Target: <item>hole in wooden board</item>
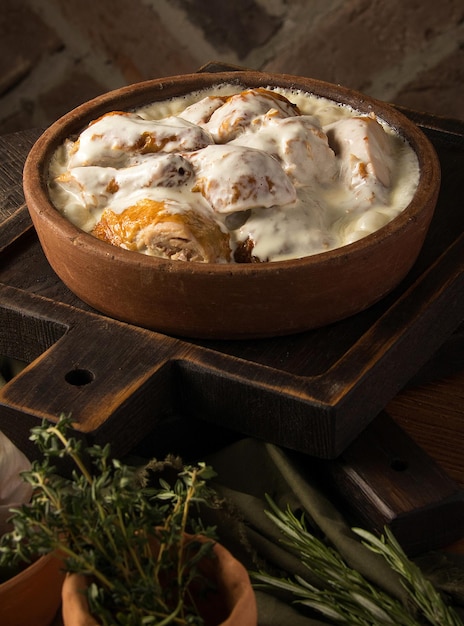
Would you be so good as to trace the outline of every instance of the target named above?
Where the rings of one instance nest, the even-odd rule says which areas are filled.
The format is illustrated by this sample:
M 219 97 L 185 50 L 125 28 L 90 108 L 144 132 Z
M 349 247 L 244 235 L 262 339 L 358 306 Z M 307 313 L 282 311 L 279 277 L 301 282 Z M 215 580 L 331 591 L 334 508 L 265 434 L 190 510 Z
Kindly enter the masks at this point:
M 401 472 L 406 471 L 408 468 L 408 462 L 403 459 L 399 458 L 395 458 L 391 460 L 390 466 L 394 471 Z
M 95 375 L 89 370 L 80 368 L 76 368 L 66 373 L 65 378 L 66 382 L 71 385 L 76 386 L 84 386 L 91 383 L 95 379 Z

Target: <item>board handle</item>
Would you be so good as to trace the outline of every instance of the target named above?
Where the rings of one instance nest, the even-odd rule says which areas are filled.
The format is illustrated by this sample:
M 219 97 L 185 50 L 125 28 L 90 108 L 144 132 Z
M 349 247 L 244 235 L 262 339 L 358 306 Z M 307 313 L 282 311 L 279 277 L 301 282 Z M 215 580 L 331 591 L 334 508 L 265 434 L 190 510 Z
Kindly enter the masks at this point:
M 464 536 L 464 499 L 462 490 L 427 453 L 422 450 L 385 411 L 378 415 L 348 448 L 335 461 L 321 461 L 321 470 L 324 477 L 358 524 L 362 524 L 376 532 L 382 532 L 385 526 L 389 527 L 409 555 L 414 555 L 427 550 L 436 549 L 449 545 Z
M 173 362 L 186 350 L 180 341 L 98 315 L 80 310 L 5 286 L 0 285 L 0 328 L 9 342 L 8 356 L 25 361 L 28 365 L 0 390 L 0 429 L 23 451 L 31 457 L 36 451 L 29 442 L 30 428 L 39 424 L 42 420 L 57 421 L 62 413 L 71 416 L 77 432 L 82 434 L 89 442 L 110 443 L 114 455 L 123 456 L 161 421 L 172 412 L 173 394 L 172 376 Z

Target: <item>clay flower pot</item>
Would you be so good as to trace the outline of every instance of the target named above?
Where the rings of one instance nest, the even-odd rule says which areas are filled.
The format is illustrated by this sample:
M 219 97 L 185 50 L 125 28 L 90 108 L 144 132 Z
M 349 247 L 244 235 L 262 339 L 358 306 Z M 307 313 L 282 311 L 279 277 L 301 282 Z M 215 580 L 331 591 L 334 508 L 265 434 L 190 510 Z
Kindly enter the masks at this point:
M 40 558 L 0 585 L 0 626 L 49 626 L 59 609 L 61 600 L 61 589 L 65 575 L 62 560 L 54 554 L 49 554 Z M 4 434 L 0 432 L 0 535 L 10 530 L 9 519 L 12 514 L 10 509 L 29 501 L 31 496 L 31 486 L 20 478 L 21 472 L 30 469 L 30 462 L 24 455 Z
M 62 560 L 53 553 L 40 558 L 16 575 L 0 585 L 0 625 L 5 626 L 49 626 L 60 608 L 62 586 L 65 579 Z
M 199 611 L 207 626 L 257 626 L 257 610 L 255 597 L 248 574 L 244 566 L 232 556 L 230 552 L 220 544 L 215 543 L 213 551 L 215 558 L 204 559 L 200 566 L 200 572 L 215 584 L 217 591 L 209 593 L 203 602 L 198 602 Z M 65 579 L 62 590 L 62 612 L 64 626 L 100 626 L 99 622 L 90 614 L 85 593 L 87 582 L 85 577 L 77 574 L 68 574 Z

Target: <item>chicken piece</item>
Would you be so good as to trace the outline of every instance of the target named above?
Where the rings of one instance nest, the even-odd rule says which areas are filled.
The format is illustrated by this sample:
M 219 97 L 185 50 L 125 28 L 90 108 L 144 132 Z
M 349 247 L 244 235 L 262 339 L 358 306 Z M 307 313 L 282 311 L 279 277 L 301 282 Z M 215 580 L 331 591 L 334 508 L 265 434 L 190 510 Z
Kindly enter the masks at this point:
M 253 254 L 255 244 L 251 237 L 248 237 L 244 240 L 238 242 L 235 248 L 233 256 L 235 263 L 243 264 L 248 263 L 259 263 L 264 262 L 259 258 Z
M 224 263 L 230 261 L 229 235 L 225 233 L 214 219 L 193 207 L 170 200 L 158 201 L 146 198 L 118 213 L 106 208 L 92 232 L 94 236 L 110 244 L 149 255 L 174 260 L 208 263 Z
M 234 258 L 236 262 L 269 262 L 299 258 L 326 251 L 334 247 L 336 240 L 327 223 L 325 207 L 316 197 L 307 196 L 304 202 L 300 201 L 291 207 L 273 207 L 269 209 L 255 209 L 251 211 L 246 221 L 232 233 L 232 240 L 234 244 Z
M 222 106 L 227 100 L 228 96 L 207 96 L 185 108 L 178 116 L 189 122 L 200 126 L 205 124 L 208 122 L 215 110 Z
M 313 182 L 326 183 L 333 181 L 338 172 L 338 165 L 333 151 L 329 146 L 327 136 L 310 116 L 301 115 L 282 119 L 274 116 L 265 116 L 262 124 L 256 131 L 252 128 L 243 133 L 233 140 L 231 144 L 251 147 L 263 150 L 278 159 L 286 173 L 296 186 L 309 185 Z
M 95 166 L 78 166 L 62 173 L 54 179 L 53 185 L 58 186 L 75 197 L 77 201 L 90 208 L 102 208 L 108 206 L 112 197 L 121 196 L 126 197 L 138 190 L 145 188 L 164 187 L 175 187 L 183 185 L 193 176 L 193 169 L 191 164 L 181 155 L 158 153 L 147 156 L 133 165 L 122 168 Z
M 254 207 L 266 207 L 287 205 L 293 203 L 296 199 L 296 189 L 276 159 L 263 151 L 234 145 L 214 145 L 205 148 L 188 156 L 194 167 L 196 178 L 192 191 L 201 193 L 215 211 L 221 214 L 226 214 L 247 210 Z
M 354 193 L 356 198 L 364 204 L 371 204 L 375 201 L 386 203 L 388 196 L 388 191 L 391 185 L 393 165 L 391 144 L 389 137 L 375 117 L 367 116 L 360 116 L 341 120 L 330 126 L 326 129 L 330 144 L 341 161 L 341 177 Z
M 203 126 L 212 136 L 216 143 L 226 143 L 235 138 L 248 127 L 252 124 L 257 122 L 260 117 L 267 114 L 277 117 L 292 117 L 299 114 L 298 108 L 285 97 L 276 92 L 262 88 L 244 90 L 246 91 L 228 97 L 222 106 L 218 107 L 212 114 L 208 121 Z
M 70 151 L 69 167 L 90 165 L 113 166 L 123 166 L 135 154 L 145 154 L 161 152 L 173 152 L 197 150 L 214 142 L 207 131 L 178 117 L 168 117 L 161 120 L 147 120 L 136 114 L 116 111 L 107 114 L 92 122 L 79 136 Z

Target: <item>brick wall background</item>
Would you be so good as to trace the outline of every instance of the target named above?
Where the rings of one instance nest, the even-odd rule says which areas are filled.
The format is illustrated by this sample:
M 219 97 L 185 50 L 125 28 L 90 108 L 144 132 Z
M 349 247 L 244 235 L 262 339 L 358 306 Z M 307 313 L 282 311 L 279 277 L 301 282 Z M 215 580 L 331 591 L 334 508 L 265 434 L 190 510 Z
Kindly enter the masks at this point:
M 78 104 L 105 91 L 142 80 L 194 71 L 209 61 L 222 61 L 257 69 L 303 75 L 343 84 L 383 100 L 444 116 L 464 119 L 464 3 L 460 0 L 339 0 L 151 0 L 2 0 L 0 11 L 0 133 L 47 125 Z

